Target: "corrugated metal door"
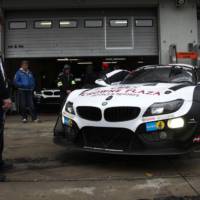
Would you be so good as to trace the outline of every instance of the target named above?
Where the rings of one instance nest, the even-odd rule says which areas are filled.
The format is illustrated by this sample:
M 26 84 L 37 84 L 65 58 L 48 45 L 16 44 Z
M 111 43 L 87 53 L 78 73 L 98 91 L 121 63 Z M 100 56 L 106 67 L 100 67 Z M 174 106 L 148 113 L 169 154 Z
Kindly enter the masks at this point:
M 58 57 L 73 57 L 96 56 L 128 56 L 151 55 L 153 56 L 158 55 L 158 38 L 156 9 L 124 9 L 116 10 L 83 10 L 49 11 L 12 12 L 6 13 L 6 30 L 5 53 L 7 58 Z M 49 28 L 35 28 L 35 23 L 41 21 L 48 26 L 49 20 L 53 25 Z M 76 26 L 68 28 L 61 28 L 60 23 L 62 20 L 67 24 L 69 20 L 72 25 L 76 22 Z M 136 20 L 143 20 L 140 25 L 136 26 Z M 147 23 L 152 20 L 152 25 Z M 16 24 L 12 22 L 18 22 Z
M 118 17 L 114 16 L 116 17 L 105 17 L 106 33 L 106 49 L 133 49 L 133 32 L 132 17 L 127 16 L 123 16 L 123 18 Z M 115 22 L 117 24 L 112 26 L 112 24 L 110 24 Z M 116 25 L 121 23 L 121 25 L 117 26 Z

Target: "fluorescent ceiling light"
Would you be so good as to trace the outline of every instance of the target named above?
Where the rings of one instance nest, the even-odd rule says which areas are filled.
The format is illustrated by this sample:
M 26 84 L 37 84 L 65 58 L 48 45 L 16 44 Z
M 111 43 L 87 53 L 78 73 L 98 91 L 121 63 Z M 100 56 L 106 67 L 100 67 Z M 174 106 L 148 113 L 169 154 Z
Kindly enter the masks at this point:
M 127 20 L 117 20 L 113 23 L 118 24 L 127 24 L 128 23 Z
M 44 26 L 48 26 L 52 24 L 52 22 L 40 22 L 40 24 Z
M 62 61 L 60 62 L 64 61 L 62 62 L 66 61 L 70 61 L 69 60 L 68 58 L 58 58 L 57 61 Z
M 125 61 L 127 59 L 125 58 L 106 58 L 106 61 Z
M 72 23 L 69 21 L 62 21 L 61 20 L 60 25 L 70 25 Z
M 119 62 L 115 61 L 107 61 L 102 63 L 111 64 L 117 64 Z
M 69 61 L 78 61 L 80 59 L 74 58 L 70 58 Z
M 80 62 L 77 64 L 82 65 L 89 65 L 94 63 L 92 62 Z
M 69 61 L 74 62 L 80 60 L 77 58 L 58 58 L 57 61 Z

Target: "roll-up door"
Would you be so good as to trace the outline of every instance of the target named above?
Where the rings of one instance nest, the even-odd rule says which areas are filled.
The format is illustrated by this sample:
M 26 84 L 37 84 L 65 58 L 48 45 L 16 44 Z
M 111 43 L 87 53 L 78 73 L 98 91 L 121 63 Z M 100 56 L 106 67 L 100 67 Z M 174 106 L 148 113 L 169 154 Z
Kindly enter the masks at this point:
M 5 53 L 7 58 L 25 58 L 72 57 L 105 56 L 158 56 L 158 34 L 156 10 L 152 9 L 122 9 L 118 10 L 114 9 L 112 10 L 83 10 L 49 11 L 32 11 L 28 12 L 24 11 L 6 12 L 6 32 Z

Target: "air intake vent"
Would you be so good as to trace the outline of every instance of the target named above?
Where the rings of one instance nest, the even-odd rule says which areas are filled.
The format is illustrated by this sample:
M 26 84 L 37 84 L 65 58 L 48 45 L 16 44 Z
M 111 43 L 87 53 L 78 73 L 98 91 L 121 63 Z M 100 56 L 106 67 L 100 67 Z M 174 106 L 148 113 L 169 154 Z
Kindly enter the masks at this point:
M 113 122 L 120 122 L 132 120 L 136 118 L 137 118 L 140 113 L 140 108 L 136 107 L 111 107 L 113 108 L 109 108 L 105 110 L 104 115 L 106 121 Z
M 100 121 L 102 118 L 102 114 L 100 109 L 96 107 L 89 107 L 83 106 L 81 107 L 77 107 L 77 112 L 80 117 L 87 120 L 96 121 Z

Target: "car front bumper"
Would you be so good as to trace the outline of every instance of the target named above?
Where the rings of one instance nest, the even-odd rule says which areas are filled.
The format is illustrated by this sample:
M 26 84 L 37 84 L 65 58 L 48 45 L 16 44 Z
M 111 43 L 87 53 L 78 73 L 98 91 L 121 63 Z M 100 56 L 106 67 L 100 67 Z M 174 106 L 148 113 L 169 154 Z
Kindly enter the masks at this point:
M 88 126 L 81 129 L 80 130 L 74 121 L 68 126 L 63 126 L 63 131 L 59 133 L 54 133 L 54 142 L 59 145 L 68 146 L 85 151 L 103 153 L 111 154 L 128 155 L 176 155 L 185 154 L 191 152 L 196 149 L 200 147 L 200 128 L 199 123 L 186 119 L 186 125 L 184 128 L 176 130 L 171 130 L 167 128 L 162 130 L 149 133 L 145 129 L 145 124 L 141 124 L 135 132 L 124 128 L 93 127 Z M 162 137 L 164 133 L 165 137 Z

